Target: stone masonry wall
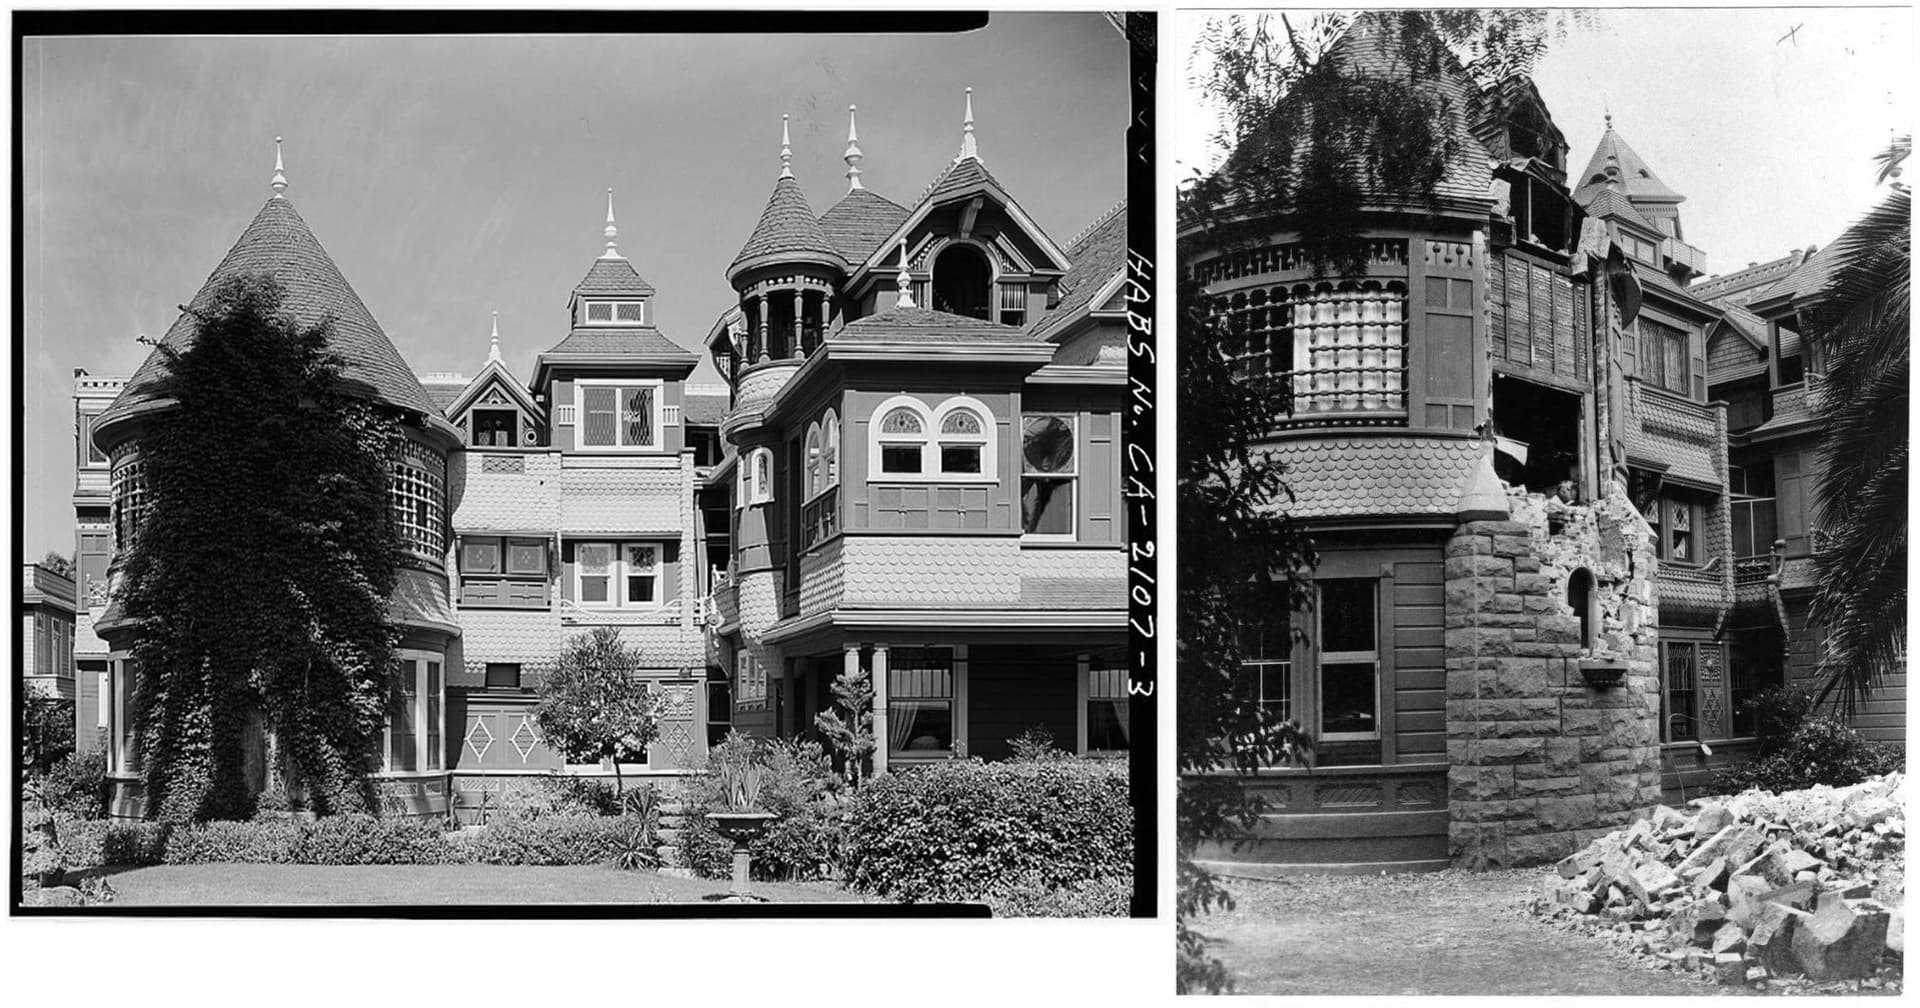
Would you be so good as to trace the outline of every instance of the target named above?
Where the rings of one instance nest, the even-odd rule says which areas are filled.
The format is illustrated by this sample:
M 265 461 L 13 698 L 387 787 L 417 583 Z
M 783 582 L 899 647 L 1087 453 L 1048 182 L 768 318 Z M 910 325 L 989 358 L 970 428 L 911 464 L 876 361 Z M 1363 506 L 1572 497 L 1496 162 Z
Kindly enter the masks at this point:
M 1445 576 L 1450 842 L 1455 865 L 1477 869 L 1538 863 L 1563 857 L 1596 836 L 1647 812 L 1659 799 L 1659 770 L 1655 566 L 1651 530 L 1616 483 L 1604 499 L 1587 506 L 1508 489 L 1510 520 L 1464 522 L 1446 547 Z M 1593 649 L 1583 647 L 1579 617 L 1568 603 L 1568 579 L 1580 567 L 1592 572 L 1599 624 Z M 1603 689 L 1586 686 L 1582 663 L 1625 668 L 1619 685 Z

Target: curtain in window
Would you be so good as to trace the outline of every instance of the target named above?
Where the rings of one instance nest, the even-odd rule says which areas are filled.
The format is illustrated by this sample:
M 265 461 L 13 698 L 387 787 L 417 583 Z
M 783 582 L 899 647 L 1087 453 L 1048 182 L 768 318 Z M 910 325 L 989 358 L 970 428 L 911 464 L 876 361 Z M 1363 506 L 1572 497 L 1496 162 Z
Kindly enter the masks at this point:
M 635 387 L 626 390 L 624 408 L 625 438 L 623 443 L 632 446 L 650 446 L 654 445 L 653 416 L 653 398 L 654 390 L 650 387 Z
M 615 441 L 615 416 L 617 400 L 615 390 L 609 387 L 587 387 L 582 390 L 582 411 L 584 415 L 584 433 L 583 442 L 588 445 L 613 445 Z

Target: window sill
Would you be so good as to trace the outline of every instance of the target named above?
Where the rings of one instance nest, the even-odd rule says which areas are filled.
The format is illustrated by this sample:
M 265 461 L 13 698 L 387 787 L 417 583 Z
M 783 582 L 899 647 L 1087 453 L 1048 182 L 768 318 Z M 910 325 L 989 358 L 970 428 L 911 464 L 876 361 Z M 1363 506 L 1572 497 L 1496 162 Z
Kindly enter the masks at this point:
M 940 483 L 964 485 L 993 486 L 998 485 L 1000 481 L 997 477 L 980 474 L 954 473 L 939 473 L 876 473 L 867 480 L 869 486 L 883 486 L 893 484 L 917 485 L 921 484 Z
M 1111 546 L 1122 548 L 1121 544 L 1091 544 L 1081 542 L 1076 535 L 1059 535 L 1023 534 L 1020 538 L 1021 548 L 1053 548 L 1095 546 Z

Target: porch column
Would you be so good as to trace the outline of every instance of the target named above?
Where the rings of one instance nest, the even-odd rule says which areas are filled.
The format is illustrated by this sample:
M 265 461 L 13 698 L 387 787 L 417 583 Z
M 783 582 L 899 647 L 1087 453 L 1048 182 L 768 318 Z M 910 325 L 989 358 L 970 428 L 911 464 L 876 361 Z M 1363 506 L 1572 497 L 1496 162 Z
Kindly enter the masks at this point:
M 871 665 L 874 696 L 873 727 L 875 746 L 873 761 L 874 776 L 886 774 L 888 767 L 888 754 L 890 734 L 888 724 L 888 674 L 887 649 L 884 644 L 874 644 Z M 857 650 L 852 660 L 857 662 Z

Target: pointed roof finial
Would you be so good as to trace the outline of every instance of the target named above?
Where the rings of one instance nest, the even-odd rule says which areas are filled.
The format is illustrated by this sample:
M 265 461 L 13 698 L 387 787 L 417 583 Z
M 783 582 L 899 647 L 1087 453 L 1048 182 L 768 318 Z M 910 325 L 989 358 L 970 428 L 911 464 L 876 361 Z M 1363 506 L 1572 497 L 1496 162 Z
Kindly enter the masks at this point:
M 907 308 L 916 307 L 912 297 L 911 288 L 912 279 L 908 269 L 906 246 L 903 238 L 900 243 L 900 271 L 896 280 L 898 291 L 896 307 Z
M 613 190 L 610 186 L 607 190 L 607 214 L 605 227 L 603 233 L 607 243 L 605 251 L 600 258 L 605 259 L 618 259 L 625 258 L 617 252 L 617 227 L 615 221 L 613 202 Z
M 861 172 L 857 162 L 864 156 L 858 145 L 855 113 L 858 106 L 849 104 L 849 123 L 848 144 L 844 156 L 848 168 L 846 175 L 849 181 L 849 192 L 863 188 L 860 178 Z
M 490 362 L 502 362 L 499 344 L 498 323 L 498 311 L 492 311 L 492 326 L 491 343 L 488 358 Z
M 285 177 L 281 149 L 282 137 L 276 135 L 275 139 L 276 149 L 276 160 L 274 176 L 270 182 L 275 194 L 273 198 L 282 198 L 288 183 Z
M 965 114 L 963 126 L 963 135 L 960 152 L 957 160 L 978 159 L 977 147 L 974 132 L 974 115 L 971 104 L 971 94 L 973 89 L 969 86 L 965 90 L 966 94 L 965 105 Z
M 789 116 L 783 113 L 782 120 L 782 147 L 780 156 L 782 164 L 780 178 L 793 178 L 791 167 L 792 155 L 788 122 Z

